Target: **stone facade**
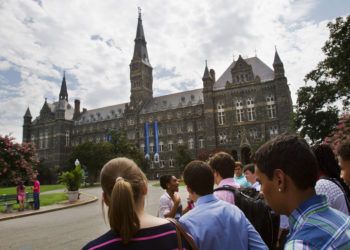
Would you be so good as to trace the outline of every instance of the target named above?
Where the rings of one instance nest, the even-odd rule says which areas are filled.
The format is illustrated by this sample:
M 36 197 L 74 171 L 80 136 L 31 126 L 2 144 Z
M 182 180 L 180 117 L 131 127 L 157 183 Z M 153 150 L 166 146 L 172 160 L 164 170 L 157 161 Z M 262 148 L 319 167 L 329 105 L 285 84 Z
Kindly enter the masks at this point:
M 125 131 L 128 139 L 139 147 L 141 151 L 149 153 L 151 164 L 148 175 L 152 177 L 166 173 L 173 174 L 178 174 L 179 170 L 175 168 L 175 152 L 178 145 L 187 145 L 189 152 L 195 157 L 202 149 L 212 150 L 216 148 L 223 148 L 228 150 L 239 159 L 248 163 L 250 152 L 272 137 L 288 130 L 292 111 L 292 104 L 290 92 L 284 72 L 283 64 L 276 50 L 273 65 L 273 70 L 256 57 L 243 59 L 240 55 L 217 80 L 215 76 L 215 71 L 205 66 L 203 77 L 203 88 L 153 98 L 153 83 L 152 68 L 148 55 L 141 17 L 139 13 L 133 56 L 130 65 L 130 73 L 131 91 L 130 102 L 89 110 L 80 110 L 80 101 L 75 99 L 74 108 L 69 104 L 66 80 L 64 75 L 58 101 L 50 104 L 45 101 L 38 117 L 33 121 L 28 107 L 24 117 L 23 132 L 23 142 L 33 141 L 38 149 L 39 158 L 49 166 L 65 167 L 71 148 L 87 141 L 99 142 L 108 140 L 109 131 Z M 158 141 L 159 161 L 154 161 L 155 147 Z M 146 122 L 148 126 L 148 132 L 144 133 Z M 147 146 L 146 135 L 148 135 L 149 148 Z M 158 127 L 154 130 L 156 122 Z

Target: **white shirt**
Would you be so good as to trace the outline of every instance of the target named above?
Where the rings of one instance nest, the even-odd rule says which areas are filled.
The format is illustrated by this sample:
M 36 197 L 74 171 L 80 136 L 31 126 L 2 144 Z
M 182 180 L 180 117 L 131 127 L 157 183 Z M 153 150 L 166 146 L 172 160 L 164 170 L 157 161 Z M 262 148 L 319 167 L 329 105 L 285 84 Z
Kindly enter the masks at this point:
M 160 198 L 160 204 L 158 213 L 158 217 L 162 218 L 166 218 L 165 217 L 164 215 L 170 212 L 174 205 L 174 203 L 170 196 L 166 191 Z M 175 218 L 178 219 L 181 215 L 182 206 L 180 204 L 176 212 Z
M 257 180 L 255 183 L 251 185 L 251 188 L 253 188 L 257 191 L 260 191 L 261 187 L 261 185 Z
M 347 215 L 349 215 L 349 212 L 346 203 L 345 197 L 343 192 L 338 186 L 338 185 L 331 181 L 326 179 L 320 179 L 316 182 L 315 191 L 316 189 L 316 194 L 321 194 L 326 196 L 329 206 L 342 212 L 346 214 Z

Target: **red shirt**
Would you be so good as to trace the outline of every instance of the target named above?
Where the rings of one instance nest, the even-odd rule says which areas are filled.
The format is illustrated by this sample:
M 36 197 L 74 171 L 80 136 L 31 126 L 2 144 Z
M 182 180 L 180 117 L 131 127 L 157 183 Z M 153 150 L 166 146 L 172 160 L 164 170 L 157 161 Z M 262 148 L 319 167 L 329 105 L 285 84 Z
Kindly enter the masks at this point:
M 34 180 L 34 185 L 33 192 L 40 193 L 40 183 L 37 179 L 35 182 Z

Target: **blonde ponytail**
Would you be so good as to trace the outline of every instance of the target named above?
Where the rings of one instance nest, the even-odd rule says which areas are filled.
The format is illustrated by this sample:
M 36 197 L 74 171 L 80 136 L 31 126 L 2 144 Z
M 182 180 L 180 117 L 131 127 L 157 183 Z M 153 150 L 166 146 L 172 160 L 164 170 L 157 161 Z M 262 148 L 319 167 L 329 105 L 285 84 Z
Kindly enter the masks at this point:
M 134 234 L 139 230 L 140 226 L 140 222 L 138 217 L 135 211 L 136 209 L 133 192 L 131 184 L 123 179 L 116 181 L 111 194 L 110 205 L 108 212 L 108 215 L 111 228 L 115 231 L 120 233 L 120 235 L 124 244 L 128 243 Z

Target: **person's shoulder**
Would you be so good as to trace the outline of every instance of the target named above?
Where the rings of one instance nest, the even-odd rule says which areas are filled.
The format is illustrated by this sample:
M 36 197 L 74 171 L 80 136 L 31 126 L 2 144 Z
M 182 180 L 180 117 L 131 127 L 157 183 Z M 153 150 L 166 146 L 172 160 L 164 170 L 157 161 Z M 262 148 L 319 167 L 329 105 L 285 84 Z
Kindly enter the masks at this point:
M 102 244 L 103 244 L 114 239 L 116 243 L 118 240 L 117 235 L 111 230 L 109 230 L 109 231 L 95 239 L 86 244 L 82 249 L 82 250 L 86 250 L 97 247 L 98 247 L 100 244 L 102 248 Z M 109 242 L 112 243 L 114 242 Z
M 160 197 L 160 201 L 168 201 L 170 198 L 168 194 L 166 193 L 165 193 Z

